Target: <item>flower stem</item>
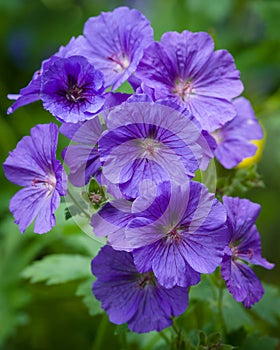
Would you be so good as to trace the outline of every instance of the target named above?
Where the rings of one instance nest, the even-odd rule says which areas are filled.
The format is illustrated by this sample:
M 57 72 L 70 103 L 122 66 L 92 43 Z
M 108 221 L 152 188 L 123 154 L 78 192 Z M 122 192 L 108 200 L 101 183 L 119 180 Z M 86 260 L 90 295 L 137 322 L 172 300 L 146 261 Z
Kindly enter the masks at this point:
M 71 193 L 69 189 L 68 189 L 67 193 L 69 197 L 70 197 L 73 202 L 80 210 L 90 221 L 91 217 L 87 211 L 85 211 L 85 210 L 79 203 Z

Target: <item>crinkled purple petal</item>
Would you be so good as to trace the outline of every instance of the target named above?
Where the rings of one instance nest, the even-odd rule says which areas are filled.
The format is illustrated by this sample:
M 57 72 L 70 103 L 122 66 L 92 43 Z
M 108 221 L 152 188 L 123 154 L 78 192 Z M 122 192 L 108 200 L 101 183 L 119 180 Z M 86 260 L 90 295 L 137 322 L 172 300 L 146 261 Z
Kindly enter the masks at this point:
M 164 182 L 169 180 L 169 177 L 165 170 L 154 161 L 140 158 L 126 165 L 122 170 L 120 175 L 119 186 L 122 193 L 127 199 L 133 199 L 139 197 L 139 186 L 147 179 L 151 180 L 154 185 L 158 185 Z
M 188 287 L 191 285 L 197 284 L 200 280 L 200 274 L 193 270 L 186 262 L 184 256 L 182 256 L 176 244 L 165 242 L 163 239 L 150 245 L 133 250 L 134 262 L 139 272 L 146 272 L 152 269 L 159 283 L 166 288 L 171 288 L 177 285 L 183 287 Z
M 252 227 L 244 232 L 244 236 L 240 239 L 240 243 L 236 247 L 235 256 L 242 260 L 246 261 L 251 264 L 258 265 L 271 270 L 274 266 L 274 264 L 270 263 L 264 258 L 262 257 L 261 252 L 261 243 L 260 236 L 255 225 L 252 226 Z
M 9 181 L 21 186 L 27 186 L 32 185 L 33 179 L 42 180 L 45 178 L 46 172 L 53 172 L 55 167 L 55 154 L 57 145 L 58 133 L 58 129 L 56 125 L 52 123 L 48 124 L 40 124 L 31 129 L 31 136 L 26 136 L 22 138 L 17 145 L 14 151 L 11 152 L 3 165 L 5 175 Z
M 102 308 L 108 313 L 110 321 L 116 324 L 121 324 L 129 321 L 136 312 L 138 306 L 140 302 L 141 295 L 140 295 L 139 291 L 135 290 L 133 283 L 129 280 L 121 279 L 123 280 L 113 280 L 108 282 L 104 281 L 96 281 L 93 285 L 92 290 L 96 298 L 101 301 Z
M 109 109 L 119 105 L 126 101 L 130 96 L 134 96 L 129 94 L 116 92 L 116 93 L 109 92 L 104 95 L 105 97 L 104 109 Z M 103 111 L 102 115 L 102 117 L 104 113 Z
M 257 148 L 257 146 L 247 141 L 232 138 L 228 137 L 223 143 L 218 146 L 216 150 L 215 155 L 219 162 L 227 169 L 231 169 L 238 165 L 243 159 L 247 157 L 251 157 L 255 155 Z
M 253 109 L 251 105 L 250 101 L 243 97 L 240 97 L 233 100 L 233 104 L 237 111 L 237 116 L 229 123 L 224 126 L 223 131 L 225 133 L 229 132 L 231 136 L 234 132 L 236 139 L 238 136 L 247 140 L 255 140 L 263 138 L 263 131 L 256 117 Z
M 37 216 L 39 221 L 36 220 L 34 230 L 34 232 L 39 234 L 47 232 L 55 225 L 54 211 L 56 210 L 60 202 L 59 196 L 55 190 L 53 194 L 49 195 L 47 189 L 42 187 L 41 188 L 29 186 L 18 191 L 11 199 L 9 209 L 13 214 L 15 219 L 15 223 L 19 226 L 19 229 L 23 234 L 27 228 Z
M 131 320 L 129 320 L 129 327 L 133 332 L 142 333 L 149 332 L 153 330 L 160 331 L 163 329 L 172 325 L 172 320 L 171 315 L 178 316 L 184 312 L 188 305 L 188 297 L 187 288 L 175 287 L 170 289 L 166 289 L 158 285 L 158 286 L 152 289 L 148 289 L 145 294 L 141 299 L 135 314 Z
M 218 50 L 213 52 L 205 64 L 201 68 L 200 73 L 195 79 L 194 88 L 196 93 L 200 95 L 206 96 L 210 96 L 218 98 L 221 96 L 226 99 L 230 100 L 235 97 L 239 95 L 243 90 L 243 85 L 240 79 L 240 73 L 236 69 L 232 55 L 226 50 Z
M 93 231 L 96 236 L 108 236 L 108 243 L 115 249 L 120 250 L 131 250 L 129 244 L 126 239 L 125 234 L 125 228 L 129 221 L 133 218 L 133 214 L 131 212 L 131 202 L 127 201 L 123 199 L 118 199 L 104 205 L 97 213 L 92 216 L 91 221 L 91 226 L 93 227 Z
M 243 238 L 246 233 L 254 224 L 259 214 L 261 208 L 259 204 L 252 202 L 245 198 L 241 199 L 237 197 L 233 197 L 223 196 L 223 202 L 224 206 L 227 212 L 227 223 L 229 231 L 231 236 L 230 238 L 231 242 L 236 242 Z
M 221 268 L 221 272 L 224 279 L 225 279 L 226 285 L 229 291 L 233 296 L 236 301 L 242 302 L 245 307 L 249 308 L 255 303 L 260 300 L 264 292 L 262 285 L 253 271 L 250 267 L 246 265 L 241 262 L 236 261 L 232 261 L 229 256 L 225 256 L 222 263 Z
M 40 100 L 40 92 L 41 78 L 39 74 L 36 77 L 31 80 L 28 86 L 20 90 L 20 94 L 16 95 L 16 100 L 8 109 L 6 114 L 10 114 L 20 107 L 34 102 Z M 14 99 L 15 96 L 10 94 L 8 96 L 9 99 Z
M 97 148 L 92 147 L 94 146 L 81 144 L 79 145 L 71 145 L 67 147 L 63 150 L 63 158 L 65 162 L 70 168 L 70 173 L 68 176 L 69 181 L 76 187 L 81 187 L 85 185 L 89 182 L 91 178 L 95 176 L 101 166 L 101 165 Z
M 96 144 L 102 132 L 102 126 L 98 117 L 96 117 L 92 119 L 82 123 L 65 123 L 61 125 L 60 129 L 60 133 L 67 137 L 73 141 L 81 143 L 81 144 L 94 145 Z
M 151 274 L 141 275 L 136 269 L 132 258 L 132 254 L 122 251 L 116 251 L 106 245 L 92 261 L 92 273 L 96 275 L 97 280 L 93 285 L 93 292 L 96 298 L 101 301 L 102 306 L 108 314 L 111 321 L 117 324 L 127 322 L 130 329 L 135 332 L 140 333 L 148 332 L 153 330 L 160 331 L 172 324 L 172 316 L 178 316 L 185 311 L 188 305 L 188 288 L 176 287 L 167 289 L 159 285 Z
M 211 132 L 218 128 L 222 127 L 228 121 L 233 119 L 236 115 L 236 111 L 233 104 L 225 99 L 210 96 L 194 95 L 189 103 L 189 108 L 192 114 L 197 118 L 201 125 L 203 129 Z
M 262 139 L 263 135 L 263 131 L 255 116 L 252 108 L 250 102 L 243 97 L 241 97 L 234 100 L 233 104 L 237 111 L 237 115 L 220 129 L 213 133 L 217 136 L 218 146 L 215 153 L 216 156 L 219 161 L 224 167 L 229 169 L 234 167 L 240 163 L 244 158 L 253 156 L 258 148 L 250 140 Z
M 138 11 L 134 9 L 130 9 L 126 7 L 119 7 L 112 12 L 102 13 L 99 16 L 90 18 L 85 24 L 84 29 L 84 35 L 88 42 L 91 61 L 95 67 L 103 72 L 105 79 L 105 88 L 112 85 L 113 90 L 117 89 L 123 82 L 127 80 L 136 69 L 138 64 L 141 59 L 143 54 L 143 50 L 149 43 L 153 41 L 153 31 L 148 20 Z

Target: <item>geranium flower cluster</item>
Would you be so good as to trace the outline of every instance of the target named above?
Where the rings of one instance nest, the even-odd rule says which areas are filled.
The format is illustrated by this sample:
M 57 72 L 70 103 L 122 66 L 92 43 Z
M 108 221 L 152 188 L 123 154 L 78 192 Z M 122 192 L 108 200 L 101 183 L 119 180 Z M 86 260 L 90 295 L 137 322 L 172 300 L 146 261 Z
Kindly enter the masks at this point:
M 30 135 L 23 138 L 4 163 L 5 176 L 11 181 L 23 187 L 11 200 L 10 209 L 22 233 L 35 220 L 34 233 L 48 232 L 55 224 L 55 213 L 60 201 L 67 191 L 66 174 L 60 161 L 56 159 L 56 148 L 59 131 L 73 142 L 62 153 L 65 164 L 71 169 L 68 178 L 72 185 L 81 188 L 88 185 L 93 179 L 102 190 L 89 193 L 88 198 L 93 208 L 90 223 L 96 236 L 107 236 L 107 243 L 92 261 L 92 272 L 96 277 L 93 287 L 94 296 L 100 300 L 111 321 L 117 324 L 127 323 L 130 329 L 139 333 L 162 329 L 172 324 L 172 317 L 182 314 L 188 306 L 188 289 L 200 282 L 201 274 L 210 274 L 220 266 L 227 287 L 235 299 L 249 308 L 263 296 L 263 288 L 249 264 L 260 265 L 269 269 L 274 266 L 261 257 L 260 239 L 255 223 L 261 206 L 246 199 L 224 197 L 221 204 L 202 182 L 193 181 L 196 171 L 205 170 L 214 157 L 226 168 L 233 168 L 244 158 L 253 155 L 256 150 L 251 140 L 263 138 L 262 130 L 247 99 L 240 97 L 243 86 L 232 56 L 227 50 L 215 50 L 211 36 L 205 32 L 193 33 L 189 31 L 165 33 L 159 42 L 154 41 L 152 28 L 145 16 L 135 9 L 120 7 L 111 12 L 103 13 L 87 21 L 82 35 L 71 39 L 69 43 L 42 64 L 27 87 L 21 89 L 19 95 L 8 95 L 16 100 L 7 112 L 12 114 L 17 108 L 41 99 L 43 106 L 61 123 L 60 130 L 53 122 L 33 127 Z M 126 94 L 115 91 L 126 81 L 133 87 L 133 94 Z

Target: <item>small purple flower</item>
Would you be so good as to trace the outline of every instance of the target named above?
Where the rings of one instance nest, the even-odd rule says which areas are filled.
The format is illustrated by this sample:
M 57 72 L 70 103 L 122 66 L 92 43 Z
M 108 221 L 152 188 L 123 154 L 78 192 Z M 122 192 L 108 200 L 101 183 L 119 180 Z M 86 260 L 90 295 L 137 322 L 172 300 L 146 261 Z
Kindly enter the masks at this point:
M 72 141 L 78 143 L 73 143 L 65 148 L 62 155 L 65 162 L 70 168 L 70 173 L 68 177 L 69 180 L 74 186 L 81 187 L 87 184 L 92 177 L 95 176 L 101 166 L 100 159 L 97 147 L 97 142 L 102 132 L 102 126 L 98 117 L 92 119 L 81 123 L 64 123 L 60 128 L 60 133 L 71 139 Z
M 259 265 L 271 270 L 274 266 L 261 256 L 261 246 L 260 237 L 256 227 L 255 223 L 260 211 L 260 205 L 249 201 L 248 199 L 243 199 L 224 196 L 223 202 L 227 212 L 227 224 L 230 237 L 229 245 L 225 248 L 225 254 L 221 266 L 221 274 L 225 281 L 229 291 L 238 302 L 242 302 L 245 307 L 249 308 L 258 301 L 260 300 L 264 292 L 262 285 L 253 271 L 247 264 Z
M 97 70 L 82 56 L 71 56 L 67 58 L 58 58 L 54 59 L 47 69 L 43 71 L 41 79 L 41 97 L 44 108 L 51 112 L 59 121 L 76 123 L 90 119 L 101 109 L 105 101 L 105 97 L 101 95 L 104 93 L 103 80 L 103 74 Z
M 228 241 L 228 237 L 225 226 L 226 214 L 222 204 L 216 200 L 214 194 L 210 194 L 205 186 L 197 182 L 189 181 L 183 186 L 172 184 L 171 196 L 166 195 L 166 191 L 162 190 L 162 195 L 157 196 L 155 200 L 158 205 L 154 204 L 138 217 L 133 219 L 128 223 L 125 233 L 128 243 L 133 249 L 134 262 L 138 270 L 142 273 L 152 270 L 160 284 L 169 289 L 176 285 L 187 287 L 198 283 L 200 279 L 200 273 L 212 273 L 221 262 L 224 249 Z
M 116 89 L 134 73 L 138 64 L 142 57 L 144 48 L 153 41 L 153 30 L 145 16 L 135 9 L 130 9 L 126 7 L 120 7 L 111 12 L 101 13 L 101 16 L 90 18 L 85 24 L 84 31 L 84 35 L 88 43 L 88 53 L 84 53 L 91 63 L 104 74 L 105 84 L 106 88 L 112 85 L 112 90 Z
M 108 314 L 111 322 L 118 324 L 127 323 L 130 330 L 139 333 L 149 332 L 154 330 L 159 331 L 172 325 L 172 316 L 178 316 L 184 312 L 188 305 L 188 289 L 177 286 L 169 289 L 160 286 L 151 271 L 142 274 L 138 272 L 134 264 L 132 254 L 124 251 L 116 251 L 109 246 L 104 246 L 92 261 L 92 272 L 97 278 L 92 287 L 93 293 L 98 300 L 102 302 L 102 307 Z
M 239 78 L 239 73 L 236 69 L 233 58 L 226 50 L 220 50 L 214 51 L 214 44 L 212 38 L 208 34 L 203 32 L 193 33 L 185 30 L 182 33 L 172 32 L 165 33 L 162 37 L 160 42 L 153 43 L 145 49 L 143 57 L 136 71 L 136 77 L 142 80 L 143 85 L 153 90 L 156 99 L 171 99 L 177 103 L 187 106 L 192 114 L 197 118 L 200 123 L 202 128 L 210 132 L 220 127 L 235 116 L 236 112 L 230 100 L 238 95 L 243 91 L 243 86 Z
M 221 128 L 217 130 L 212 134 L 217 142 L 217 148 L 215 152 L 215 155 L 218 160 L 225 168 L 229 169 L 238 165 L 244 158 L 253 156 L 258 148 L 250 141 L 260 139 L 263 137 L 263 131 L 256 117 L 249 101 L 243 97 L 233 100 L 233 104 L 237 111 L 237 115 L 232 120 L 228 122 Z
M 59 51 L 49 58 L 43 61 L 40 69 L 35 72 L 31 81 L 26 87 L 21 89 L 19 94 L 9 94 L 8 98 L 12 100 L 16 100 L 13 105 L 8 108 L 7 114 L 11 114 L 18 108 L 36 101 L 40 100 L 41 98 L 40 92 L 41 88 L 41 78 L 42 74 L 48 67 L 56 57 L 67 57 L 77 55 L 83 48 L 85 39 L 81 35 L 77 38 L 72 38 L 66 46 L 60 46 Z
M 128 102 L 114 108 L 107 117 L 106 122 L 108 130 L 103 133 L 98 143 L 101 162 L 103 166 L 103 175 L 109 182 L 119 185 L 124 196 L 129 199 L 137 198 L 139 191 L 139 185 L 146 179 L 151 179 L 156 184 L 172 179 L 183 183 L 189 177 L 193 177 L 195 172 L 204 160 L 205 155 L 212 154 L 208 142 L 204 140 L 200 129 L 189 114 L 183 114 L 176 110 L 167 106 L 151 102 Z
M 60 203 L 60 196 L 66 195 L 66 175 L 61 163 L 56 158 L 56 151 L 58 136 L 58 128 L 54 123 L 47 124 L 38 125 L 31 129 L 31 136 L 25 136 L 17 145 L 14 151 L 10 153 L 3 165 L 5 176 L 12 182 L 20 186 L 26 187 L 17 192 L 10 202 L 10 210 L 13 214 L 22 234 L 35 218 L 34 233 L 44 233 L 49 231 L 55 224 L 55 218 L 54 213 Z

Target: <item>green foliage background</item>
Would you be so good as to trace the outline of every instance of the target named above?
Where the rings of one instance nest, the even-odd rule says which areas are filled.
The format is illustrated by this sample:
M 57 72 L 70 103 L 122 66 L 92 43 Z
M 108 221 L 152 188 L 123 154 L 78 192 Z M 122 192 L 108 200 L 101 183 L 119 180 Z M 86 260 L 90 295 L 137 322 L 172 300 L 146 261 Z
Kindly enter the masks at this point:
M 21 138 L 37 123 L 47 123 L 55 119 L 41 107 L 40 102 L 19 109 L 13 115 L 7 116 L 6 111 L 10 103 L 6 97 L 8 93 L 16 93 L 29 82 L 34 71 L 39 68 L 41 61 L 57 51 L 58 47 L 67 43 L 71 37 L 79 35 L 87 18 L 122 5 L 139 8 L 150 20 L 158 40 L 164 32 L 177 30 L 207 31 L 214 37 L 217 49 L 223 48 L 229 50 L 233 55 L 245 86 L 244 96 L 250 99 L 257 115 L 264 127 L 267 135 L 265 148 L 258 170 L 266 187 L 251 190 L 243 195 L 263 205 L 257 224 L 262 238 L 264 256 L 277 265 L 271 272 L 257 267 L 256 272 L 264 282 L 278 287 L 267 287 L 269 297 L 265 299 L 261 310 L 254 310 L 256 318 L 266 318 L 267 323 L 260 326 L 261 338 L 257 341 L 252 329 L 249 336 L 243 335 L 242 329 L 250 326 L 250 321 L 240 308 L 226 299 L 225 319 L 232 319 L 231 327 L 232 345 L 239 337 L 243 338 L 241 349 L 275 349 L 277 343 L 274 339 L 280 332 L 279 313 L 274 311 L 279 309 L 280 263 L 280 217 L 279 212 L 280 182 L 279 178 L 280 162 L 280 0 L 165 0 L 120 1 L 90 0 L 0 0 L 0 159 L 2 163 Z M 108 322 L 107 316 L 98 314 L 99 306 L 87 292 L 93 280 L 89 273 L 90 260 L 101 244 L 81 234 L 79 227 L 71 220 L 64 222 L 63 207 L 58 214 L 58 224 L 54 230 L 46 235 L 39 236 L 32 233 L 32 228 L 21 236 L 8 210 L 9 199 L 19 189 L 6 180 L 1 169 L 0 222 L 0 349 L 9 350 L 25 349 L 29 350 L 70 349 L 120 349 L 125 346 L 124 330 L 117 328 Z M 134 349 L 165 349 L 154 332 L 143 336 L 129 335 L 129 348 Z M 205 310 L 199 310 L 199 300 L 195 299 L 189 314 L 197 313 L 199 327 L 203 328 L 202 317 L 207 321 Z M 34 276 L 34 269 L 42 272 L 39 283 L 32 284 L 26 278 Z M 53 259 L 45 270 L 39 263 L 51 254 Z M 201 303 L 206 300 L 211 304 L 210 294 L 201 289 Z M 190 329 L 195 326 L 186 320 L 183 324 Z M 59 265 L 66 271 L 64 276 L 59 275 Z M 59 146 L 60 151 L 67 143 L 63 138 Z M 69 260 L 74 262 L 75 270 L 69 268 Z M 64 284 L 55 283 L 64 278 Z M 26 268 L 33 262 L 32 267 Z

